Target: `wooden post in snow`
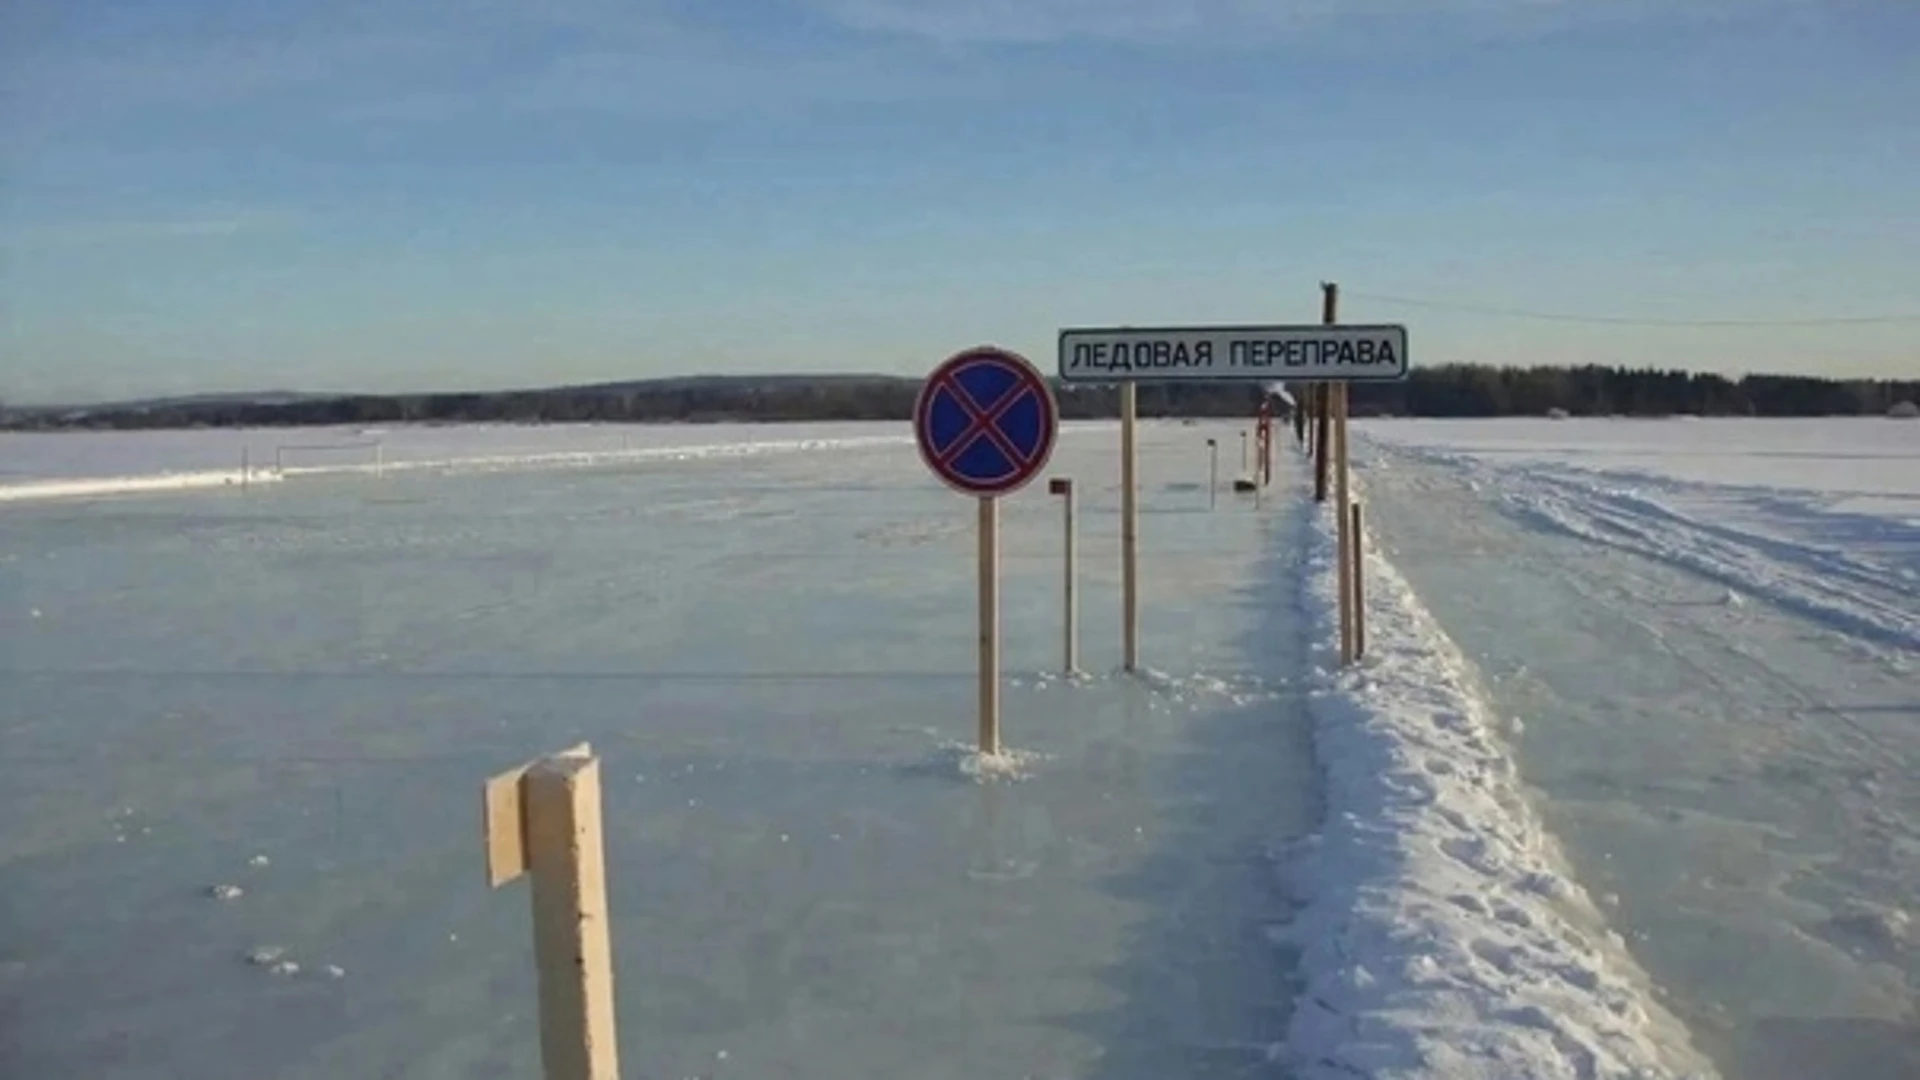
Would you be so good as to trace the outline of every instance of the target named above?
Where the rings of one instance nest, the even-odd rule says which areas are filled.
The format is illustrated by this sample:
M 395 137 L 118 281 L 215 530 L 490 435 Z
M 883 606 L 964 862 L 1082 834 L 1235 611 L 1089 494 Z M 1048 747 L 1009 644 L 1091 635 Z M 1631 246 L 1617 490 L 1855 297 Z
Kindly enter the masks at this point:
M 1366 649 L 1366 617 L 1364 575 L 1364 548 L 1363 517 L 1361 504 L 1354 502 L 1351 507 L 1351 528 L 1353 553 L 1352 566 L 1352 606 L 1354 614 L 1354 652 L 1356 660 L 1365 656 Z
M 1314 384 L 1315 432 L 1314 448 L 1315 452 L 1314 469 L 1314 497 L 1317 504 L 1326 502 L 1329 475 L 1331 443 L 1330 432 L 1332 384 L 1322 382 Z
M 1341 644 L 1342 664 L 1351 664 L 1355 658 L 1354 622 L 1355 616 L 1351 583 L 1355 560 L 1355 538 L 1352 528 L 1349 476 L 1347 413 L 1348 409 L 1348 385 L 1338 382 L 1334 385 L 1335 397 L 1333 412 L 1334 444 L 1339 570 Z

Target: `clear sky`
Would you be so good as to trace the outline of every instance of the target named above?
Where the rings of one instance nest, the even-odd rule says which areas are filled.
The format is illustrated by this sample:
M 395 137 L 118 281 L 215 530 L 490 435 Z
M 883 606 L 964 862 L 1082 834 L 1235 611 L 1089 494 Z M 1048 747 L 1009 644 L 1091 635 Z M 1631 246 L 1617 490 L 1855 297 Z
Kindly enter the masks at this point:
M 1049 368 L 1059 325 L 1312 321 L 1323 278 L 1343 283 L 1346 320 L 1407 322 L 1414 362 L 1615 362 L 1710 369 L 1920 376 L 1920 319 L 1840 326 L 1676 327 L 1548 322 L 1382 300 L 1652 319 L 1770 320 L 1920 315 L 1920 3 L 1909 0 L 375 0 L 3 0 L 0 20 L 0 396 L 36 402 L 206 390 L 483 388 L 701 372 L 865 370 L 913 374 L 976 341 L 1015 346 Z

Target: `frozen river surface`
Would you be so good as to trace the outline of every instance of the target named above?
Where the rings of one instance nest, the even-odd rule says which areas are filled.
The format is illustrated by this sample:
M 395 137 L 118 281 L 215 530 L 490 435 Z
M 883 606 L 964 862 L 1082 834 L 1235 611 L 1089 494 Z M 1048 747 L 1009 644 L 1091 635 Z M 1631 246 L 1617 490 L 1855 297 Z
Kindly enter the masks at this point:
M 1029 756 L 1017 777 L 983 783 L 969 773 L 974 621 L 972 505 L 929 480 L 897 426 L 745 453 L 565 458 L 572 468 L 314 473 L 241 493 L 229 486 L 109 499 L 22 500 L 0 511 L 0 934 L 0 1074 L 25 1077 L 509 1077 L 537 1070 L 530 935 L 524 886 L 486 890 L 478 829 L 480 780 L 507 765 L 587 738 L 602 756 L 624 1075 L 636 1077 L 1184 1077 L 1270 1075 L 1293 997 L 1289 963 L 1264 932 L 1279 904 L 1270 850 L 1311 827 L 1316 785 L 1294 677 L 1304 643 L 1289 615 L 1289 559 L 1276 539 L 1298 505 L 1206 498 L 1206 436 L 1233 446 L 1233 429 L 1149 427 L 1143 499 L 1147 678 L 1117 678 L 1117 478 L 1112 431 L 1068 435 L 1054 465 L 1082 486 L 1084 685 L 1060 680 L 1059 507 L 1038 484 L 1003 511 L 1006 742 Z

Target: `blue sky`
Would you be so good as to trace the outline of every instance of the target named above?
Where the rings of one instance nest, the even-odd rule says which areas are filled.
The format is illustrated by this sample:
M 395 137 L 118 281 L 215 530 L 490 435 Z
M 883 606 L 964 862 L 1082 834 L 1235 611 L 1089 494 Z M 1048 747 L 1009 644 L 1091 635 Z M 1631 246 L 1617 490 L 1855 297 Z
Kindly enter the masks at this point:
M 720 0 L 7 0 L 0 12 L 0 395 L 27 402 L 220 389 L 418 389 L 517 386 L 709 371 L 866 370 L 918 374 L 958 347 L 985 341 L 1019 348 L 1049 368 L 1059 325 L 1313 320 L 1321 279 L 1343 283 L 1347 320 L 1407 322 L 1416 362 L 1617 362 L 1731 371 L 1920 375 L 1920 320 L 1861 325 L 1681 328 L 1551 322 L 1395 304 L 1375 297 L 1650 319 L 1783 320 L 1920 314 L 1920 8 L 1906 0 Z

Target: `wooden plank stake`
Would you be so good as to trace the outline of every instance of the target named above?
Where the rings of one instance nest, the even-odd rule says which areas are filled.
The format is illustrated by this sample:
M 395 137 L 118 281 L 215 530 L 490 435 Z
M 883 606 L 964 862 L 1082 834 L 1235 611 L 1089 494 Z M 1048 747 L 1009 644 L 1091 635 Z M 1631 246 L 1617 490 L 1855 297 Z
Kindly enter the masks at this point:
M 598 761 L 586 743 L 513 769 L 487 780 L 483 796 L 488 884 L 496 888 L 524 875 L 530 876 L 538 984 L 542 1063 L 545 1080 L 618 1080 L 618 1059 Z
M 1128 383 L 1121 387 L 1121 431 L 1123 638 L 1123 667 L 1129 674 L 1138 670 L 1139 597 L 1138 592 L 1138 551 L 1137 447 L 1136 442 L 1137 404 L 1136 384 Z
M 1363 519 L 1361 503 L 1356 502 L 1351 505 L 1353 558 L 1352 565 L 1352 582 L 1354 621 L 1354 651 L 1356 659 L 1364 657 L 1366 650 L 1366 618 L 1364 576 L 1364 534 L 1362 525 Z
M 998 626 L 999 622 L 998 539 L 998 506 L 996 497 L 986 496 L 978 499 L 979 571 L 979 595 L 978 750 L 983 755 L 999 755 L 1000 747 Z
M 1077 642 L 1078 634 L 1076 508 L 1073 484 L 1071 478 L 1057 478 L 1050 481 L 1049 492 L 1063 498 L 1064 581 L 1063 586 L 1064 672 L 1070 676 L 1079 670 Z

